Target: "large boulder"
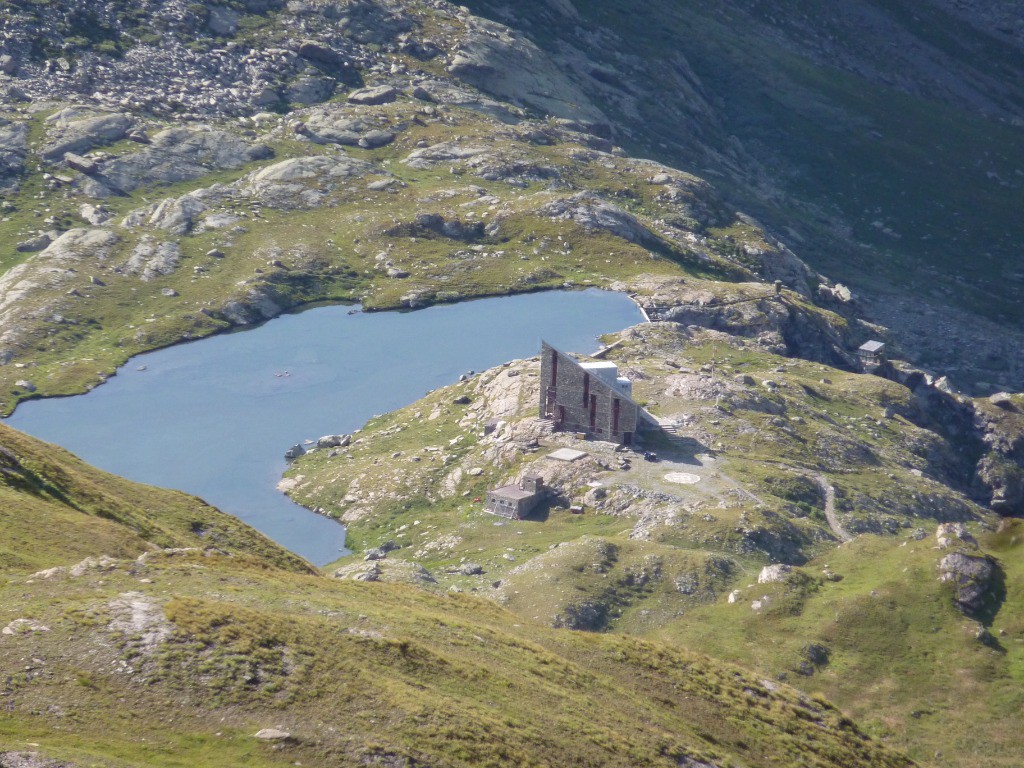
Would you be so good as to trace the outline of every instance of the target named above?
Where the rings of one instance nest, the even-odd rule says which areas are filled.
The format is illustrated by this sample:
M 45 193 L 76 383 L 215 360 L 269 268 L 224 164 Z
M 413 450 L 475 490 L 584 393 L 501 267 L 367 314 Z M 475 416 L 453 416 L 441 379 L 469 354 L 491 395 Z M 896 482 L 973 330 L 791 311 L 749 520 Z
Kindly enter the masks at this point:
M 306 120 L 304 127 L 305 134 L 313 141 L 320 144 L 331 143 L 349 146 L 357 146 L 364 135 L 375 128 L 364 119 L 333 111 L 322 111 L 311 114 Z
M 250 185 L 258 185 L 262 183 L 317 179 L 321 180 L 359 178 L 373 171 L 374 167 L 370 163 L 343 155 L 321 155 L 307 157 L 291 158 L 255 171 L 249 179 Z
M 46 119 L 47 141 L 40 152 L 44 158 L 51 161 L 63 158 L 66 153 L 83 153 L 97 147 L 109 144 L 124 138 L 134 126 L 133 120 L 126 115 L 118 113 L 105 113 L 97 114 L 91 111 L 84 111 L 78 107 L 68 107 Z
M 462 146 L 455 142 L 445 142 L 417 149 L 410 153 L 402 162 L 407 165 L 418 170 L 425 170 L 441 164 L 449 164 L 477 156 L 487 152 L 487 148 L 476 146 Z
M 394 87 L 387 85 L 373 87 L 357 90 L 348 95 L 347 100 L 351 103 L 361 105 L 380 105 L 392 102 L 397 99 L 398 93 Z
M 286 100 L 299 105 L 309 105 L 322 103 L 332 96 L 336 87 L 336 83 L 332 78 L 316 75 L 300 77 L 286 87 L 284 92 Z
M 972 554 L 961 551 L 946 554 L 939 563 L 939 581 L 953 584 L 955 604 L 967 614 L 975 614 L 983 607 L 986 597 L 991 591 L 996 570 L 991 559 L 981 554 Z

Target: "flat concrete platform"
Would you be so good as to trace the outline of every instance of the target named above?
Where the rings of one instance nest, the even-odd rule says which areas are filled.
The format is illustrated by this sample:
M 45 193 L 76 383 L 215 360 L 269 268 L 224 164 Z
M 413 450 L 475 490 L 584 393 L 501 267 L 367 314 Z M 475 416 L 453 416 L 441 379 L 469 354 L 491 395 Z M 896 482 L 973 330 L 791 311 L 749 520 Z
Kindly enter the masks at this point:
M 547 455 L 547 458 L 569 462 L 575 461 L 588 455 L 586 452 L 568 448 L 561 448 Z

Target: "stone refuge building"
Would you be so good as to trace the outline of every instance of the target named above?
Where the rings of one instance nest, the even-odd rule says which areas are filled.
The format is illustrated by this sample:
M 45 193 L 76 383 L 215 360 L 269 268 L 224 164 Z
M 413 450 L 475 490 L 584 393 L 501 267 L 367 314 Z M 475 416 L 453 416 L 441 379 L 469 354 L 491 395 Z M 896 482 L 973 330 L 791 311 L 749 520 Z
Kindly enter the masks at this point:
M 617 365 L 608 361 L 581 363 L 552 347 L 546 342 L 542 342 L 540 384 L 540 416 L 553 422 L 556 430 L 584 433 L 590 438 L 630 445 L 634 441 L 637 431 L 654 426 L 654 422 L 632 399 L 632 385 L 629 380 L 618 376 Z
M 869 340 L 860 346 L 857 351 L 857 355 L 861 362 L 865 367 L 878 366 L 884 361 L 885 351 L 885 343 L 875 340 Z
M 490 513 L 511 519 L 521 519 L 527 517 L 547 495 L 547 490 L 540 475 L 527 474 L 517 483 L 501 487 L 488 491 L 486 495 L 485 510 Z

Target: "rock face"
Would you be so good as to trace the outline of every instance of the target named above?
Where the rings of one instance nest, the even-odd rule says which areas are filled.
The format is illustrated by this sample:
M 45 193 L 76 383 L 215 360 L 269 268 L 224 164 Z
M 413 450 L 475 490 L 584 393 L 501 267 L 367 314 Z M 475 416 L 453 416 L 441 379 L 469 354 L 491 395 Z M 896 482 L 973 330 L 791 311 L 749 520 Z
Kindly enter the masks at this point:
M 84 266 L 90 269 L 104 269 L 111 251 L 120 238 L 109 230 L 77 228 L 68 231 L 58 237 L 39 253 L 0 276 L 0 345 L 8 349 L 22 343 L 31 324 L 51 315 L 50 301 L 54 291 L 64 291 L 66 285 L 80 279 L 78 272 Z
M 657 239 L 637 218 L 616 206 L 589 193 L 582 193 L 572 197 L 559 200 L 544 207 L 541 213 L 558 219 L 575 221 L 591 231 L 604 230 L 632 243 L 643 245 L 656 243 Z
M 504 25 L 475 18 L 452 58 L 448 71 L 466 82 L 500 98 L 527 104 L 553 116 L 604 122 L 604 115 L 546 54 L 531 42 Z

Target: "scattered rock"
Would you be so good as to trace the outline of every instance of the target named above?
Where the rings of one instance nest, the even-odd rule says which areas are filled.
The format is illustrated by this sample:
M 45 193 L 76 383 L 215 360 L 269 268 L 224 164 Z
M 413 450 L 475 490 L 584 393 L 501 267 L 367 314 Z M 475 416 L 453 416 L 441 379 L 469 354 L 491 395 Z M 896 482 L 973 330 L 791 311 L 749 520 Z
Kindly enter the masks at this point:
M 20 618 L 12 621 L 3 628 L 0 632 L 4 635 L 11 636 L 36 632 L 46 632 L 50 631 L 48 627 L 34 620 L 25 618 Z
M 955 546 L 965 545 L 972 549 L 977 549 L 978 545 L 977 541 L 963 523 L 945 523 L 939 525 L 936 531 L 936 539 L 939 547 L 945 549 Z
M 292 737 L 291 733 L 275 728 L 264 728 L 254 734 L 254 738 L 264 741 L 277 742 L 291 739 Z

